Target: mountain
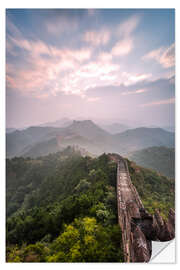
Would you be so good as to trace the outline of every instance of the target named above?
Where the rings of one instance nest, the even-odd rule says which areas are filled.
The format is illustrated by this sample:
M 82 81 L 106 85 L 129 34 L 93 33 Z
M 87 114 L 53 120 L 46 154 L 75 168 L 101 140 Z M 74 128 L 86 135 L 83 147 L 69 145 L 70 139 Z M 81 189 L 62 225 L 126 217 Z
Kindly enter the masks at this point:
M 172 132 L 174 133 L 175 131 L 175 126 L 163 126 L 159 125 L 161 126 L 151 125 L 150 126 L 146 126 L 146 127 L 151 128 L 161 128 L 167 131 Z
M 73 121 L 73 123 L 67 127 L 62 128 L 48 127 L 30 127 L 26 129 L 21 131 L 17 130 L 11 133 L 6 135 L 6 153 L 7 157 L 20 156 L 25 156 L 29 155 L 32 157 L 36 157 L 43 154 L 47 154 L 51 152 L 56 152 L 66 146 L 71 145 L 79 145 L 80 147 L 87 148 L 87 150 L 98 155 L 104 151 L 104 144 L 106 143 L 106 139 L 111 135 L 96 125 L 90 120 L 86 120 L 82 121 Z
M 98 157 L 94 158 L 87 156 L 83 157 L 80 152 L 71 147 L 69 147 L 57 153 L 35 159 L 18 157 L 6 161 L 6 186 L 7 225 L 6 229 L 7 245 L 6 249 L 8 262 L 99 262 L 123 262 L 123 256 L 121 235 L 121 231 L 118 224 L 117 209 L 116 186 L 116 178 L 117 168 L 115 163 L 110 159 L 110 155 L 104 154 Z M 174 181 L 167 178 L 151 170 L 140 167 L 130 160 L 127 160 L 130 174 L 132 182 L 136 187 L 146 209 L 153 214 L 156 208 L 160 209 L 162 215 L 166 218 L 170 207 L 174 208 Z
M 63 149 L 59 146 L 56 138 L 52 138 L 52 139 L 45 141 L 40 142 L 35 144 L 32 146 L 25 147 L 21 153 L 21 156 L 26 157 L 37 158 L 35 157 L 43 156 L 47 155 L 51 153 L 55 153 Z
M 133 151 L 139 150 L 145 148 L 155 146 L 159 146 L 174 147 L 175 141 L 175 134 L 170 132 L 168 132 L 160 128 L 150 128 L 140 127 L 142 128 L 138 128 L 125 131 L 125 132 L 114 135 L 114 144 L 117 148 L 116 152 L 123 153 L 127 153 Z
M 173 148 L 159 147 L 150 147 L 152 148 L 148 148 L 133 152 L 128 154 L 127 157 L 131 160 L 135 161 L 138 164 L 144 167 L 149 168 L 155 170 L 164 175 L 171 178 L 175 178 L 175 149 Z
M 71 120 L 68 118 L 64 118 L 57 120 L 58 121 L 44 123 L 39 126 L 44 127 L 48 127 L 46 126 L 51 127 L 66 127 L 72 124 L 72 120 Z
M 129 129 L 130 129 L 130 127 L 126 125 L 118 123 L 112 123 L 114 124 L 106 125 L 102 126 L 103 129 L 112 134 L 120 133 L 125 131 Z
M 175 132 L 175 126 L 163 126 L 162 128 L 166 130 L 167 131 L 171 132 Z
M 95 123 L 90 120 L 78 121 L 74 120 L 72 124 L 68 127 L 67 126 L 67 130 L 75 133 L 81 136 L 91 140 L 95 140 L 100 138 L 102 139 L 110 136 L 110 134 L 95 124 Z
M 9 133 L 11 133 L 15 131 L 17 129 L 13 128 L 6 128 L 6 134 Z
M 30 127 L 24 130 L 18 130 L 6 135 L 6 149 L 7 157 L 22 156 L 30 155 L 32 157 L 36 157 L 41 155 L 55 152 L 69 145 L 77 145 L 80 147 L 84 148 L 89 152 L 93 154 L 98 155 L 104 152 L 115 152 L 121 154 L 126 154 L 130 152 L 153 146 L 159 146 L 174 147 L 174 133 L 168 132 L 159 128 L 141 128 L 131 129 L 124 132 L 113 135 L 104 130 L 90 120 L 76 121 L 74 120 L 72 124 L 67 127 L 62 128 L 50 127 Z
M 23 154 L 25 148 L 34 146 L 36 143 L 49 140 L 49 139 L 54 137 L 59 133 L 60 129 L 55 128 L 51 127 L 29 127 L 29 128 L 22 130 L 17 130 L 11 133 L 6 135 L 6 153 L 7 157 L 19 156 Z

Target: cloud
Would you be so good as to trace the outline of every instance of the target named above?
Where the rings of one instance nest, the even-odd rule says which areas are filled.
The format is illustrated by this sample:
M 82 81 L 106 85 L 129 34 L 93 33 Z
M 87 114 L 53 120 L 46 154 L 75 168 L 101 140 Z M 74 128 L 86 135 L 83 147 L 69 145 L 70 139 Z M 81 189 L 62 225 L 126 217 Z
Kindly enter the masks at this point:
M 175 98 L 171 98 L 162 100 L 156 101 L 155 101 L 148 103 L 142 104 L 139 106 L 144 107 L 148 107 L 162 105 L 170 104 L 174 104 L 175 102 Z
M 143 93 L 147 91 L 146 89 L 137 89 L 139 90 L 131 91 L 126 91 L 122 92 L 122 95 L 126 95 L 139 94 Z
M 117 27 L 116 31 L 118 35 L 127 36 L 129 36 L 137 27 L 140 21 L 140 16 L 136 15 L 130 17 L 122 23 Z
M 91 97 L 87 98 L 87 101 L 92 102 L 96 102 L 100 100 L 100 98 L 98 97 Z
M 131 73 L 123 72 L 122 75 L 124 79 L 124 85 L 128 86 L 131 85 L 138 83 L 138 82 L 146 80 L 150 78 L 151 76 L 152 78 L 152 74 L 149 73 L 145 74 L 146 73 L 142 74 Z
M 175 64 L 175 45 L 174 43 L 169 47 L 167 48 L 161 47 L 155 50 L 151 51 L 142 57 L 142 59 L 146 61 L 147 60 L 152 60 L 152 59 L 159 63 L 165 68 L 169 68 L 174 66 Z
M 105 52 L 101 52 L 98 56 L 98 60 L 102 62 L 106 62 L 112 60 L 112 54 Z
M 151 76 L 151 74 L 141 74 L 121 72 L 120 65 L 115 63 L 111 54 L 106 52 L 102 52 L 98 55 L 93 55 L 93 52 L 91 48 L 72 49 L 68 48 L 60 48 L 50 45 L 49 45 L 41 40 L 28 40 L 22 37 L 18 38 L 10 37 L 9 41 L 11 45 L 8 50 L 12 50 L 17 47 L 24 50 L 26 53 L 26 58 L 24 58 L 20 66 L 8 65 L 7 72 L 7 83 L 8 87 L 16 89 L 25 95 L 30 95 L 34 97 L 41 98 L 39 97 L 45 98 L 49 95 L 53 95 L 55 96 L 60 92 L 67 94 L 79 95 L 80 97 L 84 98 L 88 89 L 91 88 L 122 84 L 127 85 L 132 85 L 138 82 L 145 80 Z M 22 52 L 20 49 L 20 55 Z
M 164 51 L 160 59 L 160 63 L 166 68 L 167 68 L 171 67 L 175 65 L 175 44 L 172 44 L 171 46 Z
M 132 16 L 126 20 L 117 27 L 116 30 L 115 35 L 119 37 L 120 39 L 114 46 L 111 51 L 112 55 L 115 56 L 123 56 L 128 54 L 132 51 L 134 47 L 134 43 L 132 34 L 133 32 L 137 27 L 140 21 L 140 17 L 138 16 Z
M 145 92 L 144 85 L 140 85 L 136 86 L 137 83 L 145 81 L 151 78 L 152 74 L 148 73 L 135 73 L 127 72 L 122 69 L 121 64 L 117 61 L 116 56 L 120 56 L 127 55 L 133 48 L 133 38 L 131 35 L 136 28 L 139 22 L 139 17 L 133 16 L 118 26 L 119 31 L 118 36 L 122 38 L 116 43 L 112 49 L 112 54 L 110 49 L 107 51 L 103 51 L 98 48 L 91 48 L 91 46 L 80 47 L 79 49 L 74 48 L 53 46 L 42 40 L 38 39 L 31 40 L 26 38 L 20 33 L 16 36 L 11 33 L 8 38 L 9 45 L 8 48 L 8 53 L 16 52 L 19 57 L 18 65 L 12 62 L 7 71 L 7 83 L 8 87 L 13 88 L 21 92 L 22 94 L 40 98 L 42 95 L 42 98 L 52 95 L 56 96 L 59 92 L 69 95 L 77 95 L 84 98 L 88 89 L 103 87 L 123 86 L 134 86 L 138 89 L 131 92 L 131 88 L 122 95 L 139 94 Z M 110 29 L 104 28 L 98 31 L 88 31 L 84 36 L 91 45 L 98 46 L 105 44 L 110 41 Z M 111 32 L 113 36 L 116 29 Z
M 128 54 L 132 51 L 133 47 L 133 43 L 132 39 L 128 37 L 128 38 L 118 41 L 112 49 L 111 52 L 113 56 L 123 56 Z
M 60 35 L 64 33 L 65 32 L 73 31 L 77 30 L 80 23 L 83 18 L 89 14 L 87 10 L 78 10 L 78 11 L 71 9 L 59 9 L 61 10 L 56 10 L 57 12 L 55 15 L 53 11 L 51 15 L 51 17 L 49 11 L 48 14 L 47 19 L 45 23 L 45 26 L 48 33 L 54 35 Z
M 107 44 L 110 39 L 110 32 L 107 30 L 102 30 L 98 31 L 89 31 L 84 34 L 83 40 L 88 43 L 92 44 L 94 46 L 104 45 Z
M 26 60 L 22 61 L 22 66 L 13 69 L 12 65 L 8 65 L 7 72 L 7 86 L 18 90 L 26 95 L 29 94 L 40 98 L 40 96 L 45 97 L 49 94 L 56 95 L 57 92 L 62 91 L 66 92 L 71 88 L 70 75 L 72 71 L 78 69 L 82 63 L 90 58 L 91 54 L 91 50 L 87 48 L 78 49 L 60 49 L 53 46 L 49 46 L 45 43 L 39 40 L 35 41 L 32 41 L 20 38 L 20 39 L 12 37 L 9 40 L 11 45 L 8 50 L 8 53 L 16 47 L 25 50 L 27 53 Z M 77 93 L 79 93 L 80 89 L 77 89 Z M 46 54 L 49 57 L 45 57 Z M 20 54 L 22 53 L 20 50 Z M 72 88 L 72 92 L 74 91 Z M 72 84 L 73 87 L 73 81 Z

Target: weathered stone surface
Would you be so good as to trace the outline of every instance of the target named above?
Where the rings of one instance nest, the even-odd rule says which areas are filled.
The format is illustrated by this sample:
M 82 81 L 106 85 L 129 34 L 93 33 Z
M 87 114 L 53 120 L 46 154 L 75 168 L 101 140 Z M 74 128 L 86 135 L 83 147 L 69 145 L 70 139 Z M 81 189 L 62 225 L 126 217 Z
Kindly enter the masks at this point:
M 138 225 L 131 223 L 131 243 L 132 243 L 131 246 L 132 251 L 131 254 L 132 254 L 131 261 L 136 262 L 148 262 L 150 259 L 152 250 L 151 241 L 147 240 L 144 234 Z
M 174 223 L 175 215 L 173 210 L 170 210 L 169 215 L 168 221 L 163 220 L 163 219 L 160 214 L 158 210 L 156 210 L 155 214 L 153 218 L 154 218 L 154 222 L 153 226 L 156 233 L 157 239 L 160 241 L 168 241 L 172 240 L 175 236 L 175 225 Z

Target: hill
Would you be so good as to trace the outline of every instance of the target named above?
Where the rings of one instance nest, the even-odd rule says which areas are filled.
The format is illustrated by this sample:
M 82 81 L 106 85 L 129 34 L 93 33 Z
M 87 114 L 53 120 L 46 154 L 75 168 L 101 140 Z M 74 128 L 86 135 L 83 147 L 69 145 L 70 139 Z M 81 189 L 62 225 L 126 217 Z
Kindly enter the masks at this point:
M 77 121 L 74 120 L 72 124 L 66 129 L 77 134 L 81 136 L 91 140 L 95 140 L 100 138 L 102 139 L 110 136 L 110 134 L 98 126 L 92 121 L 91 120 Z
M 7 134 L 10 133 L 14 132 L 16 129 L 14 128 L 6 128 L 6 132 Z
M 82 157 L 80 152 L 69 147 L 58 153 L 34 159 L 18 157 L 6 161 L 7 185 L 7 261 L 22 261 L 29 262 L 33 261 L 40 262 L 44 261 L 53 262 L 123 262 L 121 235 L 120 227 L 117 224 L 116 187 L 116 164 L 110 160 L 109 155 L 103 154 L 97 158 L 93 158 L 86 156 Z M 134 163 L 128 160 L 128 164 L 131 177 L 133 183 L 136 187 L 146 208 L 153 213 L 156 207 L 160 209 L 165 218 L 170 207 L 174 208 L 174 182 L 163 176 L 159 175 L 155 172 L 138 166 Z
M 119 153 L 127 153 L 133 151 L 139 150 L 145 148 L 155 146 L 159 146 L 174 147 L 175 142 L 175 138 L 174 133 L 169 132 L 164 130 L 160 128 L 148 128 L 140 127 L 142 128 L 138 128 L 125 131 L 125 132 L 114 135 L 114 142 L 116 147 L 117 145 L 117 149 Z
M 19 261 L 78 262 L 118 262 L 123 261 L 121 238 L 121 232 L 117 222 L 116 196 L 115 189 L 114 177 L 115 167 L 109 161 L 105 154 L 97 159 L 93 159 L 89 157 L 82 157 L 80 153 L 69 147 L 59 153 L 36 159 L 15 158 L 11 160 L 7 160 L 7 261 Z
M 108 132 L 112 134 L 120 133 L 125 131 L 129 129 L 130 129 L 130 127 L 126 125 L 119 123 L 112 123 L 114 124 L 107 125 L 103 125 L 102 128 Z
M 130 153 L 127 155 L 129 159 L 134 161 L 138 164 L 144 167 L 149 168 L 155 170 L 164 175 L 171 178 L 175 178 L 175 152 L 174 148 L 158 147 L 152 147 Z
M 34 146 L 37 143 L 49 140 L 51 138 L 55 137 L 57 133 L 61 130 L 60 128 L 46 127 L 29 127 L 29 128 L 22 130 L 17 130 L 9 134 L 6 134 L 6 153 L 7 157 L 21 156 L 24 153 L 25 149 L 24 151 L 25 148 Z

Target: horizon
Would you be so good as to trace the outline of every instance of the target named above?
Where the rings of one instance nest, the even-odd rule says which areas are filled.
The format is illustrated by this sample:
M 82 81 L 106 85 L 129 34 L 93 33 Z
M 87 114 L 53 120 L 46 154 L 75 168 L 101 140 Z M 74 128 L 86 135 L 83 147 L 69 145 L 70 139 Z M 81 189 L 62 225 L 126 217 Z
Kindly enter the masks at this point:
M 6 126 L 18 128 L 36 126 L 48 122 L 53 122 L 65 117 L 75 119 L 89 119 L 94 122 L 98 121 L 117 122 L 122 124 L 129 123 L 136 125 L 175 126 L 175 40 L 175 13 L 174 9 L 62 9 L 6 9 L 6 16 L 6 83 Z
M 110 127 L 114 125 L 120 125 L 124 126 L 125 130 L 117 133 L 119 133 L 123 132 L 127 130 L 143 128 L 156 129 L 160 128 L 170 132 L 174 132 L 173 130 L 175 130 L 175 126 L 169 126 L 145 125 L 134 125 L 126 125 L 125 123 L 111 120 L 112 121 L 108 120 L 108 121 L 104 119 L 95 120 L 95 121 L 91 119 L 77 119 L 64 118 L 51 122 L 40 123 L 39 125 L 32 125 L 21 127 L 6 127 L 6 129 L 23 130 L 34 127 L 53 127 L 58 128 L 60 127 L 65 128 L 71 126 L 73 123 L 78 122 L 85 122 L 89 121 L 91 122 L 100 128 L 107 132 L 106 127 Z M 63 122 L 59 125 L 56 126 L 55 124 L 62 120 L 70 121 L 70 123 L 64 126 L 63 123 Z M 168 129 L 172 129 L 172 130 L 168 130 Z M 108 131 L 108 133 L 112 133 L 110 132 Z

